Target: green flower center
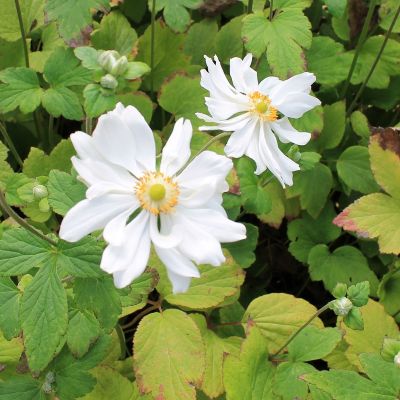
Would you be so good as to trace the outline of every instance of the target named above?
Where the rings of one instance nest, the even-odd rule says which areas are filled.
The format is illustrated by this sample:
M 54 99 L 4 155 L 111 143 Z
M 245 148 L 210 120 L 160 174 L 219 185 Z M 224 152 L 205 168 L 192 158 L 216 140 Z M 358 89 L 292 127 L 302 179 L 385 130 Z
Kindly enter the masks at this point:
M 148 193 L 149 193 L 150 198 L 154 201 L 160 201 L 164 199 L 166 194 L 166 190 L 164 185 L 158 183 L 151 186 Z
M 257 111 L 258 112 L 262 114 L 266 113 L 268 109 L 269 105 L 265 102 L 261 102 L 257 103 L 255 107 Z

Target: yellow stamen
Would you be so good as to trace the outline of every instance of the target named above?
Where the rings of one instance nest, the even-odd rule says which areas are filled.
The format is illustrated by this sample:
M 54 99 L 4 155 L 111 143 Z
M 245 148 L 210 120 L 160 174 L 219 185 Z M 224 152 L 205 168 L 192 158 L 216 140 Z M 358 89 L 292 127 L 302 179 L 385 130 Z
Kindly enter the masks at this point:
M 257 91 L 250 94 L 249 95 L 252 105 L 251 111 L 256 114 L 259 118 L 263 120 L 272 122 L 278 119 L 278 110 L 271 105 L 271 101 L 269 97 Z

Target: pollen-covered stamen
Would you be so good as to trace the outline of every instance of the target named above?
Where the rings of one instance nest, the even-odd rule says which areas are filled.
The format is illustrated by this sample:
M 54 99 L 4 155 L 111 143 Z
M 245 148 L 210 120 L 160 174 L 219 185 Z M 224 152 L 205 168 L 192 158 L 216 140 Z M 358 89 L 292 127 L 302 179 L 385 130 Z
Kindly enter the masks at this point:
M 271 101 L 269 97 L 257 91 L 256 91 L 248 95 L 252 104 L 251 112 L 255 113 L 260 118 L 265 121 L 269 121 L 272 122 L 278 119 L 278 110 L 271 105 Z
M 138 181 L 135 188 L 135 192 L 142 208 L 156 215 L 163 213 L 170 213 L 178 203 L 179 191 L 177 183 L 170 177 L 166 176 L 160 172 L 146 172 Z

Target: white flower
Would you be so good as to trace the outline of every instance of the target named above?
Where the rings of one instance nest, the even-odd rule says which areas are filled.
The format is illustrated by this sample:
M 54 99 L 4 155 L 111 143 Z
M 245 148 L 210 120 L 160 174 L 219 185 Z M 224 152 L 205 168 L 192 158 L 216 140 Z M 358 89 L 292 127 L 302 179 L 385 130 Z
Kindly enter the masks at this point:
M 238 158 L 245 154 L 257 163 L 256 175 L 268 169 L 279 179 L 283 186 L 293 184 L 293 171 L 300 170 L 298 165 L 279 150 L 276 135 L 283 144 L 289 142 L 300 145 L 306 144 L 310 139 L 310 133 L 296 131 L 286 117 L 299 118 L 306 112 L 320 104 L 319 100 L 309 94 L 312 84 L 315 80 L 315 76 L 310 73 L 304 73 L 294 76 L 288 80 L 282 81 L 275 77 L 268 77 L 258 83 L 257 72 L 250 67 L 252 60 L 252 55 L 248 54 L 244 59 L 234 58 L 230 60 L 230 74 L 233 85 L 228 81 L 216 56 L 214 57 L 215 65 L 210 58 L 206 57 L 208 71 L 201 70 L 201 85 L 210 92 L 210 97 L 206 97 L 206 104 L 212 117 L 200 113 L 196 115 L 207 122 L 216 123 L 216 125 L 200 127 L 204 130 L 219 130 L 233 132 L 225 148 L 227 156 Z
M 394 361 L 395 365 L 399 366 L 400 368 L 400 350 L 394 357 Z
M 94 231 L 104 228 L 103 237 L 108 244 L 102 256 L 101 268 L 114 276 L 115 285 L 120 288 L 127 286 L 145 270 L 149 257 L 151 244 L 166 267 L 174 292 L 185 291 L 189 286 L 191 277 L 199 277 L 199 272 L 194 263 L 218 266 L 225 260 L 220 243 L 237 241 L 245 238 L 245 226 L 229 220 L 222 206 L 222 193 L 229 189 L 225 179 L 232 166 L 231 160 L 208 150 L 198 155 L 184 168 L 190 157 L 190 145 L 192 130 L 190 121 L 181 119 L 177 121 L 170 137 L 163 150 L 159 169 L 156 165 L 156 153 L 153 133 L 138 110 L 131 106 L 125 107 L 119 103 L 114 110 L 100 117 L 92 137 L 80 131 L 70 136 L 79 157 L 73 157 L 72 162 L 81 179 L 88 187 L 85 200 L 81 201 L 68 212 L 61 225 L 60 238 L 74 242 Z

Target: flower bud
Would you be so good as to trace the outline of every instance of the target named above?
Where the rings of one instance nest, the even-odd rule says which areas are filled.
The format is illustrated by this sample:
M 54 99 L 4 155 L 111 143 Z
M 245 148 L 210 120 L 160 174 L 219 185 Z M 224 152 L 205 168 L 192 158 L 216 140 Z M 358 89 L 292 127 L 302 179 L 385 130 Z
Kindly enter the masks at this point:
M 124 73 L 127 69 L 128 65 L 128 61 L 126 56 L 121 56 L 116 62 L 110 71 L 112 75 L 117 76 L 124 74 Z
M 118 52 L 114 50 L 107 50 L 100 54 L 98 58 L 98 61 L 102 68 L 108 72 L 111 72 L 112 69 L 115 65 L 120 56 Z
M 106 74 L 106 75 L 102 77 L 100 81 L 100 85 L 104 88 L 113 90 L 117 88 L 118 84 L 118 82 L 114 76 L 110 74 Z
M 400 351 L 395 355 L 394 360 L 395 365 L 398 365 L 396 366 L 400 367 Z
M 33 195 L 35 199 L 42 199 L 48 196 L 48 191 L 46 187 L 46 186 L 39 184 L 35 186 L 34 186 L 32 190 Z
M 345 296 L 334 301 L 333 304 L 332 308 L 336 315 L 345 316 L 349 313 L 353 306 L 352 302 L 347 298 Z

